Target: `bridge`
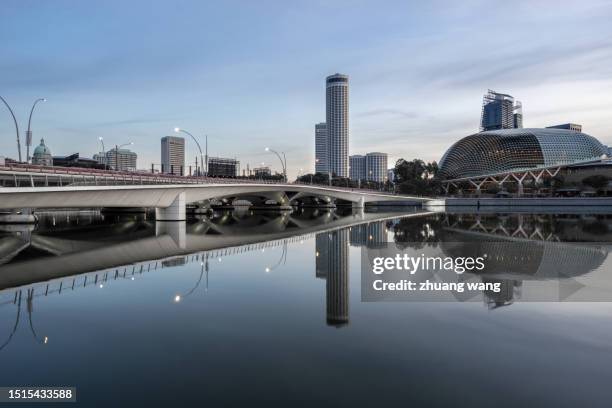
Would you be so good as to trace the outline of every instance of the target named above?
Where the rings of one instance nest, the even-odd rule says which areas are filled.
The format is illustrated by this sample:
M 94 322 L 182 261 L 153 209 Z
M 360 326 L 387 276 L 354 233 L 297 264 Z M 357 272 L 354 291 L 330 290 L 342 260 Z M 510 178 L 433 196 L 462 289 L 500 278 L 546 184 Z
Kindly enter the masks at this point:
M 175 179 L 169 179 L 166 184 L 138 184 L 138 178 L 131 180 L 136 184 L 120 185 L 83 185 L 76 182 L 65 186 L 35 186 L 34 181 L 30 187 L 8 187 L 0 188 L 0 210 L 60 208 L 155 208 L 157 221 L 181 221 L 186 219 L 186 205 L 191 204 L 206 207 L 213 201 L 229 206 L 238 200 L 258 207 L 273 204 L 275 208 L 288 209 L 292 206 L 310 206 L 331 207 L 342 204 L 348 204 L 355 208 L 362 208 L 368 203 L 381 203 L 403 205 L 418 205 L 430 199 L 424 197 L 404 196 L 369 190 L 364 190 L 303 184 L 248 182 L 242 180 L 232 181 L 225 179 L 214 180 L 203 178 L 191 180 L 191 184 L 178 184 Z
M 129 225 L 117 226 L 111 231 L 98 230 L 96 234 L 108 237 L 99 241 L 86 238 L 90 231 L 81 236 L 64 238 L 34 234 L 21 233 L 0 238 L 0 260 L 7 264 L 0 264 L 0 295 L 3 290 L 97 271 L 95 275 L 129 266 L 132 271 L 150 270 L 155 265 L 181 257 L 189 257 L 197 254 L 211 258 L 218 258 L 249 251 L 257 251 L 307 239 L 321 233 L 327 233 L 367 223 L 379 223 L 398 218 L 425 217 L 432 213 L 426 212 L 414 212 L 409 214 L 356 212 L 346 216 L 339 216 L 330 210 L 322 210 L 317 216 L 309 219 L 286 213 L 275 216 L 262 215 L 237 222 L 233 220 L 219 220 L 217 224 L 205 219 L 193 224 L 148 221 L 134 229 Z M 11 260 L 28 246 L 53 256 L 40 257 L 32 259 Z M 116 240 L 107 239 L 113 236 Z

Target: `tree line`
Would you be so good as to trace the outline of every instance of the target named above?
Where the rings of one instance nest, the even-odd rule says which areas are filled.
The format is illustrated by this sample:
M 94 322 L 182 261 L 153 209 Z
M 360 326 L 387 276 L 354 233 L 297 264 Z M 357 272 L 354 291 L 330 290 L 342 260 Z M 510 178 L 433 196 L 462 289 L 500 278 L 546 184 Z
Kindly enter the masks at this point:
M 414 159 L 410 161 L 403 159 L 398 159 L 393 170 L 394 177 L 393 181 L 387 180 L 383 182 L 379 182 L 368 180 L 352 180 L 346 177 L 339 177 L 334 174 L 330 177 L 328 173 L 318 173 L 301 175 L 297 179 L 298 182 L 311 184 L 336 186 L 343 187 L 368 189 L 395 192 L 405 194 L 428 195 L 436 195 L 440 193 L 441 189 L 441 184 L 435 177 L 438 171 L 438 165 L 435 161 L 431 162 L 426 162 L 419 159 Z

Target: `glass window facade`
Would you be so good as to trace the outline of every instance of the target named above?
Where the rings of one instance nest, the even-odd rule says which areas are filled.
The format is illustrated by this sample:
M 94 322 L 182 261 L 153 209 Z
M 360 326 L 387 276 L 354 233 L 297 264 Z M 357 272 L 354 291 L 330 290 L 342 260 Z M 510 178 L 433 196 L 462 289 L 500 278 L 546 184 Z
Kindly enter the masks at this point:
M 603 155 L 607 155 L 607 149 L 595 138 L 583 133 L 558 129 L 501 129 L 503 130 L 487 131 L 468 136 L 460 140 L 450 147 L 442 158 L 439 167 L 439 176 L 444 179 L 453 179 L 532 169 L 542 167 L 573 164 L 600 159 Z

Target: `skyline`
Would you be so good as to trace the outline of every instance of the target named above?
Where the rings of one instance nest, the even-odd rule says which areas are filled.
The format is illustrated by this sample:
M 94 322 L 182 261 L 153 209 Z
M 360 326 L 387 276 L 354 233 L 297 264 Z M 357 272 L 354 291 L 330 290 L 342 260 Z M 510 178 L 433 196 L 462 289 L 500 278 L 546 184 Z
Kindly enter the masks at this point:
M 608 23 L 612 13 L 610 2 L 593 1 L 559 6 L 553 2 L 514 2 L 510 5 L 492 5 L 481 1 L 408 5 L 398 2 L 375 3 L 371 2 L 300 3 L 289 6 L 274 1 L 255 4 L 235 2 L 230 6 L 181 2 L 176 6 L 157 2 L 148 8 L 141 2 L 99 4 L 95 10 L 77 2 L 7 2 L 0 18 L 0 55 L 0 93 L 11 105 L 19 121 L 23 155 L 25 151 L 25 127 L 32 102 L 42 96 L 50 101 L 38 107 L 33 119 L 33 148 L 43 136 L 56 156 L 77 152 L 90 157 L 100 150 L 98 136 L 113 145 L 133 141 L 141 169 L 159 162 L 159 139 L 174 135 L 174 127 L 186 128 L 200 138 L 209 134 L 209 156 L 234 157 L 257 168 L 262 162 L 280 172 L 276 158 L 263 150 L 267 146 L 287 153 L 290 179 L 302 168 L 311 172 L 314 161 L 313 125 L 325 117 L 325 77 L 338 71 L 351 76 L 350 152 L 390 151 L 389 166 L 401 157 L 438 161 L 452 143 L 478 130 L 482 95 L 489 89 L 511 94 L 524 103 L 524 127 L 543 127 L 570 122 L 582 124 L 586 133 L 612 145 L 612 43 Z M 16 157 L 15 133 L 9 113 L 0 107 L 0 154 Z M 191 162 L 198 152 L 194 143 L 186 139 L 186 162 Z M 28 30 L 23 30 L 23 21 L 29 21 Z M 519 12 L 520 22 L 512 19 Z

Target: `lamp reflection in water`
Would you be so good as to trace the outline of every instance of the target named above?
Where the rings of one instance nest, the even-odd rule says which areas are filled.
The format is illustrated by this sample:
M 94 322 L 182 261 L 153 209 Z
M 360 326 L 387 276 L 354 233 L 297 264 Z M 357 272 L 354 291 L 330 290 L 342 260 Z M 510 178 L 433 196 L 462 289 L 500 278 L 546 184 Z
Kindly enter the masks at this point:
M 269 273 L 275 269 L 282 264 L 284 265 L 286 264 L 287 256 L 287 243 L 285 240 L 283 243 L 282 252 L 280 257 L 276 264 L 272 265 L 274 266 L 269 266 L 265 268 L 265 273 Z M 262 251 L 263 253 L 263 248 Z
M 40 344 L 48 344 L 49 339 L 48 336 L 44 336 L 41 340 L 38 336 L 34 327 L 32 316 L 33 312 L 33 305 L 34 289 L 28 289 L 27 293 L 26 302 L 26 307 L 27 309 L 29 326 L 32 334 L 36 342 Z M 20 323 L 21 317 L 22 293 L 21 289 L 16 293 L 14 303 L 17 308 L 15 322 L 11 331 L 9 335 L 5 341 L 0 346 L 0 350 L 3 350 L 10 343 L 14 336 Z
M 186 298 L 196 291 L 200 284 L 205 274 L 206 275 L 205 284 L 205 292 L 209 291 L 208 290 L 208 280 L 209 264 L 208 260 L 209 256 L 207 253 L 206 255 L 202 255 L 203 260 L 201 263 L 201 268 L 199 276 L 194 286 L 183 295 L 179 294 L 175 295 L 174 300 L 175 303 L 179 303 L 182 300 Z

